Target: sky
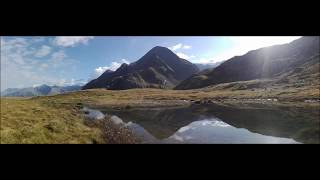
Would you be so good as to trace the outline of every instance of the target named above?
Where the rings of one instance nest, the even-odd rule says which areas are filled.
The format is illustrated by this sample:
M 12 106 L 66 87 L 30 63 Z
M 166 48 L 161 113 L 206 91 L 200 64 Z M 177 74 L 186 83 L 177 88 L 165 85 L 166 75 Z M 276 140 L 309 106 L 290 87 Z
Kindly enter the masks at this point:
M 181 36 L 77 36 L 30 36 L 26 37 L 20 36 L 1 36 L 1 91 L 10 88 L 19 88 L 36 86 L 44 84 L 53 85 L 72 85 L 80 83 L 85 83 L 99 76 L 107 69 L 116 70 L 123 63 L 130 63 L 138 60 L 151 49 L 156 46 L 164 46 L 170 49 L 180 57 L 188 60 L 194 63 L 212 63 L 217 62 L 231 58 L 237 55 L 242 55 L 251 50 L 273 45 L 288 43 L 300 37 L 296 36 L 260 36 Z

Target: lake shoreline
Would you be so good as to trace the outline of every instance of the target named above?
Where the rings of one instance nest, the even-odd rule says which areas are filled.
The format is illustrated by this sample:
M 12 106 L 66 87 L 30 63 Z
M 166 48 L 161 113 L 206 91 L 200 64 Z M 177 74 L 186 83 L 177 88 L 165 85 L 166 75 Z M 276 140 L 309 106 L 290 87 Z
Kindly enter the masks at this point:
M 271 105 L 276 106 L 299 107 L 320 107 L 320 102 L 303 102 L 297 101 L 299 102 L 293 101 L 274 101 L 271 99 L 215 99 L 202 99 L 198 100 L 175 100 L 157 101 L 158 102 L 151 101 L 142 101 L 131 103 L 131 102 L 119 104 L 104 104 L 106 105 L 101 104 L 97 105 L 88 103 L 84 105 L 94 109 L 108 109 L 119 110 L 142 109 L 153 109 L 174 108 L 180 108 L 187 107 L 195 105 L 209 105 L 213 104 L 226 105 L 249 105 L 247 106 L 254 105 L 269 106 Z

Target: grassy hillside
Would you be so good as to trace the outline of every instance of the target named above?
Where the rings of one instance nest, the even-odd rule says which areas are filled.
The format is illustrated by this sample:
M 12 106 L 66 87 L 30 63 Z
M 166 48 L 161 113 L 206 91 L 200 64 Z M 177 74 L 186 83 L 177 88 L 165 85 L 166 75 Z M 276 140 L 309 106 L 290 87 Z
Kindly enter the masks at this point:
M 52 104 L 46 103 L 42 100 L 33 99 L 11 98 L 1 98 L 1 143 L 68 143 L 92 143 L 96 142 L 101 143 L 103 142 L 101 131 L 96 128 L 90 128 L 84 124 L 84 120 L 82 116 L 79 115 L 75 107 L 65 104 Z

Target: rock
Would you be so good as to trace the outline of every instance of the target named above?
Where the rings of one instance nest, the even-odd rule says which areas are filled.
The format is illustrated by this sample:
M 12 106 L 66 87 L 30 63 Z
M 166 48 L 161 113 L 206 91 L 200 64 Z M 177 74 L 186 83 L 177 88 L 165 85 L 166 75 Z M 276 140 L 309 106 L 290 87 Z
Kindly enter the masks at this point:
M 111 115 L 110 120 L 117 125 L 122 124 L 124 124 L 124 122 L 122 121 L 123 120 L 116 116 L 112 116 Z
M 198 102 L 197 103 L 205 105 L 209 104 L 213 104 L 213 101 L 209 99 L 203 99 L 205 100 L 201 100 Z
M 97 120 L 104 119 L 105 117 L 105 115 L 101 112 L 97 110 L 86 108 L 88 107 L 84 107 L 82 111 L 84 112 L 86 118 L 88 119 Z
M 113 109 L 117 110 L 121 110 L 121 108 L 119 107 L 113 107 Z
M 320 102 L 320 99 L 308 99 L 303 102 L 309 103 L 313 103 Z

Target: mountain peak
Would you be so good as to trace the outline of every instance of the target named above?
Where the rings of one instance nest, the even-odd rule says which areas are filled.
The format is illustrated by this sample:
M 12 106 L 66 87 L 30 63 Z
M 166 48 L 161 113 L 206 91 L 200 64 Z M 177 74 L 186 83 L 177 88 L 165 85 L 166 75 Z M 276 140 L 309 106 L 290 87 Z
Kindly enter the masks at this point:
M 173 52 L 169 49 L 165 47 L 160 46 L 156 46 L 153 48 L 144 55 L 140 60 L 141 61 L 160 59 L 166 60 L 167 61 L 180 60 L 180 58 Z
M 83 89 L 99 88 L 118 89 L 145 88 L 164 88 L 163 83 L 165 80 L 167 83 L 165 88 L 172 88 L 180 82 L 188 77 L 192 74 L 198 72 L 197 66 L 187 61 L 183 61 L 173 52 L 169 49 L 165 47 L 159 46 L 155 46 L 150 50 L 142 57 L 137 61 L 129 65 L 124 63 L 113 73 L 109 75 L 105 76 L 101 76 L 95 80 L 92 81 L 83 87 Z
M 129 65 L 126 63 L 125 63 L 121 64 L 121 66 L 116 70 L 118 71 L 122 70 L 128 67 Z
M 156 46 L 150 50 L 147 54 L 151 54 L 150 53 L 159 55 L 166 54 L 174 54 L 171 50 L 166 47 L 158 46 Z
M 161 46 L 156 46 L 154 47 L 149 51 L 165 50 L 170 50 L 168 48 Z
M 115 72 L 112 70 L 108 69 L 106 70 L 105 70 L 103 74 L 107 74 Z

